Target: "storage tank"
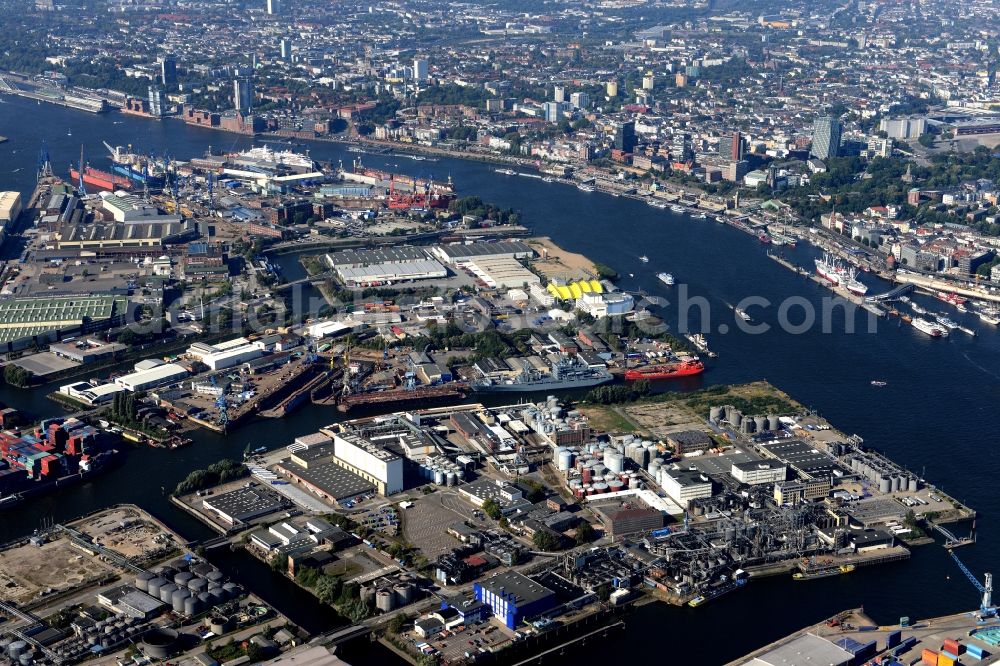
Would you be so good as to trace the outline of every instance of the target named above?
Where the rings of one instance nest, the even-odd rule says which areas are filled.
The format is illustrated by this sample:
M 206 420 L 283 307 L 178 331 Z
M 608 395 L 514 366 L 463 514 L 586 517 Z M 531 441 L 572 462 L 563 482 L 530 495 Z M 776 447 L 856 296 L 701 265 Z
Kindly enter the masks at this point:
M 727 419 L 734 428 L 741 428 L 743 424 L 744 420 L 742 413 L 738 410 L 734 409 L 731 414 L 729 418 Z
M 191 597 L 191 592 L 184 588 L 180 588 L 173 593 L 171 600 L 171 605 L 174 611 L 178 613 L 184 613 L 184 602 Z
M 753 419 L 754 423 L 755 431 L 759 433 L 762 432 L 766 432 L 768 427 L 768 421 L 767 417 L 763 416 L 755 416 Z
M 193 616 L 201 611 L 201 602 L 197 597 L 189 596 L 183 601 L 183 613 L 187 616 Z
M 625 487 L 624 481 L 619 480 L 609 481 L 608 484 L 609 492 L 618 492 L 622 491 Z
M 742 419 L 741 423 L 740 428 L 743 433 L 750 434 L 756 432 L 756 423 L 753 419 L 748 417 L 749 418 Z
M 207 592 L 203 592 L 191 598 L 197 598 L 201 605 L 205 608 L 209 608 L 213 606 L 213 599 L 211 594 Z
M 725 411 L 722 406 L 711 406 L 709 412 L 709 417 L 712 421 L 717 423 L 724 417 Z
M 449 471 L 446 475 L 446 485 L 450 487 L 457 485 L 457 477 L 455 471 Z
M 602 494 L 607 493 L 609 489 L 609 485 L 603 481 L 593 484 L 593 488 L 594 494 Z
M 623 469 L 623 458 L 622 454 L 608 450 L 605 454 L 604 459 L 605 466 L 613 473 L 620 473 Z
M 593 476 L 590 468 L 583 468 L 581 477 L 584 484 L 589 484 L 591 481 Z
M 33 657 L 32 653 L 28 652 L 23 652 L 18 658 L 18 662 L 20 666 L 30 666 L 33 662 Z
M 907 488 L 909 492 L 916 492 L 919 488 L 919 483 L 917 477 L 910 477 L 908 481 Z
M 240 596 L 242 593 L 242 588 L 236 583 L 229 582 L 222 585 L 227 594 L 229 598 L 234 598 Z
M 893 491 L 900 491 L 902 487 L 903 477 L 897 474 L 893 479 Z
M 171 603 L 173 593 L 179 588 L 174 584 L 168 583 L 160 587 L 159 595 L 160 601 L 169 604 Z
M 154 598 L 159 598 L 159 592 L 161 587 L 167 584 L 167 581 L 163 578 L 158 576 L 149 580 L 147 584 L 147 593 Z
M 885 493 L 891 492 L 892 484 L 892 480 L 888 477 L 883 477 L 879 482 L 879 488 L 880 492 Z
M 377 590 L 375 597 L 376 608 L 384 612 L 388 612 L 394 609 L 394 594 L 392 590 L 387 588 Z
M 190 580 L 187 585 L 188 589 L 196 593 L 207 591 L 209 584 L 205 578 L 195 577 Z
M 413 592 L 412 585 L 408 583 L 401 583 L 394 586 L 393 590 L 397 607 L 407 605 L 412 602 Z
M 595 463 L 591 469 L 595 477 L 602 477 L 608 471 L 606 466 L 601 463 Z
M 146 592 L 148 589 L 148 582 L 156 576 L 149 572 L 144 572 L 137 575 L 134 580 L 134 585 L 139 591 Z
M 437 485 L 444 485 L 446 480 L 445 473 L 441 470 L 437 468 L 434 472 L 434 483 Z
M 17 658 L 28 650 L 28 642 L 21 640 L 17 640 L 9 643 L 7 652 L 10 657 Z
M 232 630 L 235 626 L 230 617 L 214 616 L 209 620 L 209 630 L 218 635 L 222 635 Z
M 573 457 L 573 452 L 566 450 L 558 452 L 557 461 L 557 469 L 564 471 L 568 470 L 572 467 Z
M 173 582 L 180 587 L 186 587 L 189 581 L 194 578 L 194 574 L 187 572 L 180 572 L 173 577 Z
M 221 584 L 225 579 L 225 575 L 221 571 L 215 570 L 206 575 L 205 577 L 210 583 L 217 583 Z
M 781 424 L 779 416 L 773 414 L 768 416 L 769 430 L 776 431 L 781 430 Z
M 660 469 L 662 465 L 662 461 L 658 458 L 653 458 L 650 462 L 647 468 L 648 473 L 655 479 L 656 479 Z
M 226 594 L 224 589 L 220 586 L 208 589 L 210 590 L 206 593 L 210 596 L 210 602 L 212 606 L 218 605 L 226 601 Z

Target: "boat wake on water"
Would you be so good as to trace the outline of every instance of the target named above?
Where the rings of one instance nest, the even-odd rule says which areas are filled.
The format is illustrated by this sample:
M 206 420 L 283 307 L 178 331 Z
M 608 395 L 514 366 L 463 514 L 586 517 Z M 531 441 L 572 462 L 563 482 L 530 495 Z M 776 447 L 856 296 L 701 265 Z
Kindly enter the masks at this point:
M 977 363 L 966 353 L 964 353 L 963 356 L 972 366 L 978 369 L 987 375 L 1000 380 L 1000 375 L 983 366 L 982 366 Z

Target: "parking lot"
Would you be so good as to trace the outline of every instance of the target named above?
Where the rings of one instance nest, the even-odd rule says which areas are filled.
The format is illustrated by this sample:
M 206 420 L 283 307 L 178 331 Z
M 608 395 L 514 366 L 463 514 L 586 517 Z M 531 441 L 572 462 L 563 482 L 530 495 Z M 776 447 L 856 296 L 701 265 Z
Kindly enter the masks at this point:
M 465 627 L 457 633 L 446 632 L 427 641 L 430 647 L 440 652 L 443 662 L 454 662 L 474 653 L 485 652 L 500 648 L 510 642 L 514 637 L 514 632 L 496 622 L 489 621 Z M 425 640 L 414 636 L 414 641 L 417 646 Z
M 463 501 L 450 493 L 440 491 L 417 499 L 412 507 L 406 510 L 404 535 L 407 541 L 417 548 L 430 560 L 449 552 L 459 544 L 458 540 L 446 533 L 447 528 L 454 523 L 463 521 L 472 517 L 472 507 L 468 506 L 468 514 L 457 511 L 452 507 Z

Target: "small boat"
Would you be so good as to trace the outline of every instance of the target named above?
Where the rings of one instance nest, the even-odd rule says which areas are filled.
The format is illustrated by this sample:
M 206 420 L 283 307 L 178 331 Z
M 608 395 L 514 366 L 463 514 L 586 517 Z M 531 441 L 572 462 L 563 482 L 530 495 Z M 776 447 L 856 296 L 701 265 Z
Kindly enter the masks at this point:
M 968 312 L 968 308 L 963 304 L 958 304 L 955 306 L 957 310 L 958 311 L 962 313 L 967 313 Z
M 71 129 L 68 129 L 67 134 L 67 136 L 72 136 L 72 134 Z
M 743 320 L 747 322 L 752 322 L 750 315 L 743 310 L 739 308 L 734 308 L 736 315 L 740 317 Z
M 675 213 L 684 213 L 686 209 L 682 206 L 678 205 L 672 205 L 671 207 L 670 205 L 670 210 Z
M 675 283 L 675 279 L 673 275 L 665 272 L 657 273 L 657 278 L 667 286 L 673 286 Z
M 628 273 L 628 275 L 630 278 L 634 278 L 634 273 Z
M 984 322 L 991 325 L 995 326 L 1000 325 L 1000 316 L 997 315 L 1000 313 L 992 312 L 980 311 L 976 313 L 980 319 Z
M 640 261 L 644 263 L 648 263 L 650 261 L 649 260 L 648 256 L 644 255 L 643 255 L 639 257 Z
M 826 567 L 815 569 L 808 569 L 803 571 L 797 572 L 793 574 L 793 579 L 799 581 L 821 578 L 850 573 L 854 571 L 857 566 L 853 564 L 845 564 L 845 565 Z
M 595 192 L 595 187 L 591 185 L 583 183 L 577 184 L 577 189 L 584 192 Z
M 910 315 L 906 314 L 902 314 L 901 313 L 900 318 L 903 322 L 910 323 L 912 322 L 912 318 Z
M 869 383 L 874 387 L 883 387 L 887 386 L 887 382 L 886 381 L 878 380 L 873 380 Z
M 693 219 L 699 219 L 703 220 L 707 218 L 707 215 L 704 213 L 699 213 L 692 216 Z

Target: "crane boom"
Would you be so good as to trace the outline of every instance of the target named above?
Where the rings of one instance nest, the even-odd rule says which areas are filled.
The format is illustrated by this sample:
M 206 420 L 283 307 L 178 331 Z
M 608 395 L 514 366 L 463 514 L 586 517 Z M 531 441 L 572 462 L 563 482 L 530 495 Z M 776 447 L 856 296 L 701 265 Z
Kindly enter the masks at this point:
M 996 614 L 996 610 L 992 603 L 992 573 L 986 573 L 984 577 L 985 584 L 981 583 L 977 578 L 964 564 L 958 557 L 953 550 L 949 550 L 949 554 L 963 573 L 982 595 L 980 610 L 983 614 L 992 615 Z

